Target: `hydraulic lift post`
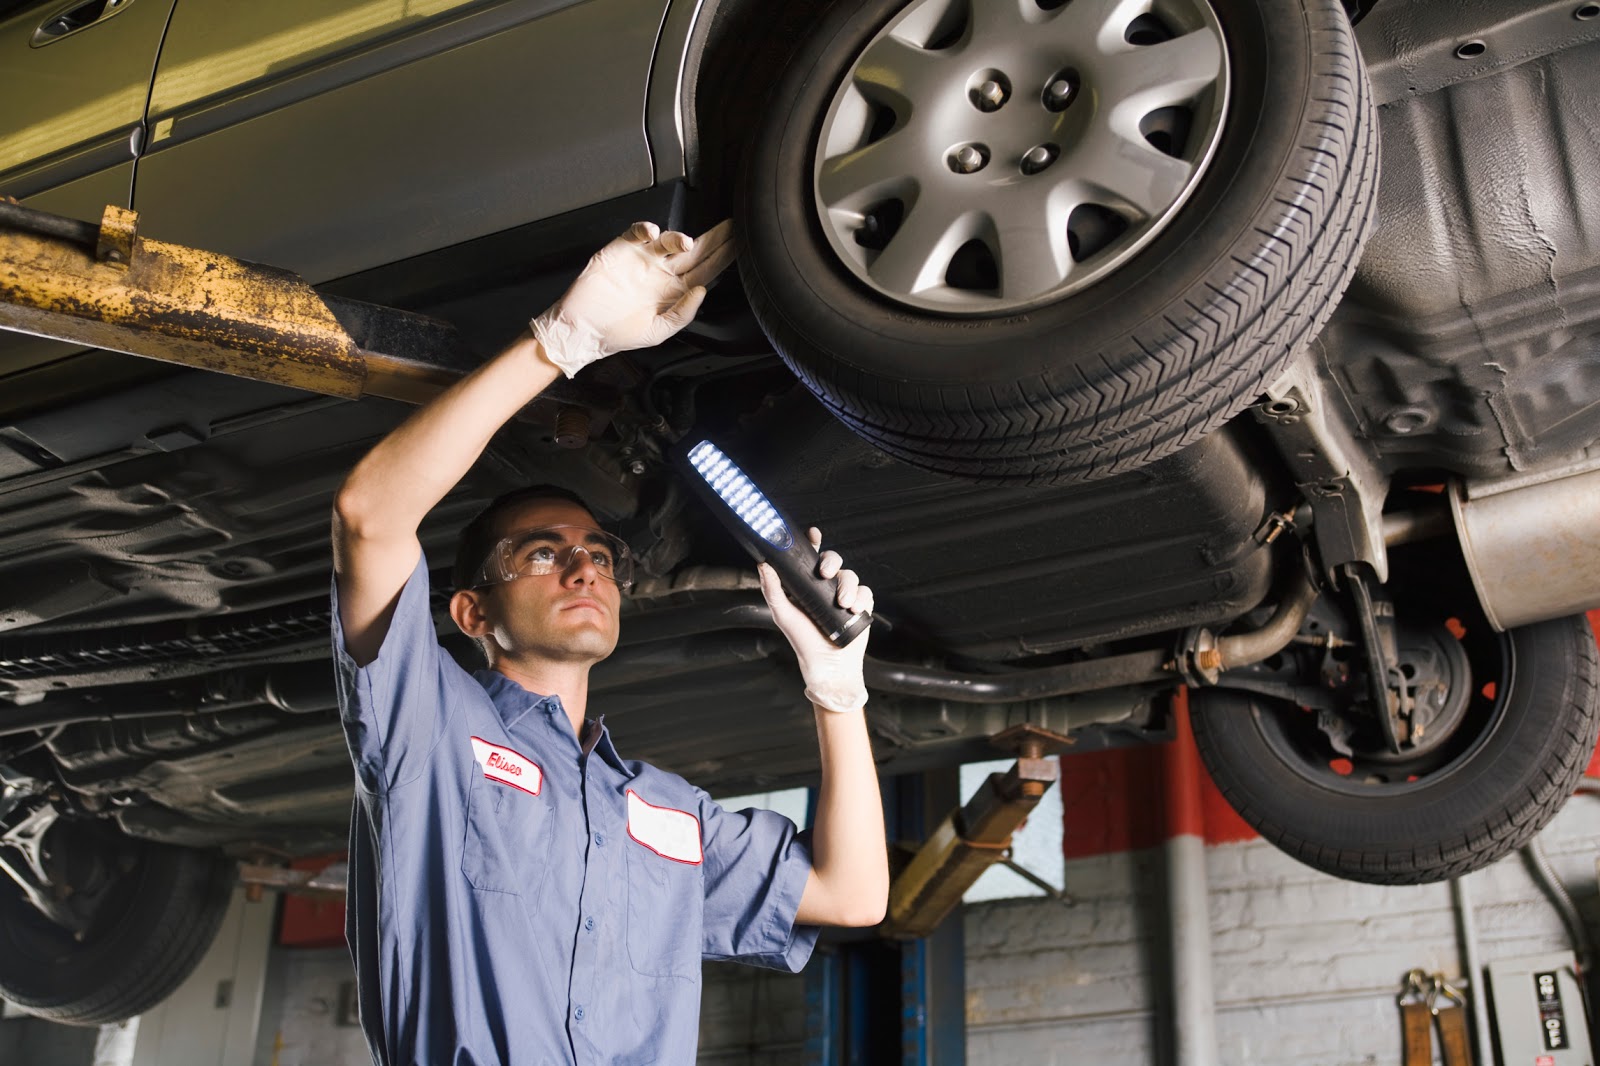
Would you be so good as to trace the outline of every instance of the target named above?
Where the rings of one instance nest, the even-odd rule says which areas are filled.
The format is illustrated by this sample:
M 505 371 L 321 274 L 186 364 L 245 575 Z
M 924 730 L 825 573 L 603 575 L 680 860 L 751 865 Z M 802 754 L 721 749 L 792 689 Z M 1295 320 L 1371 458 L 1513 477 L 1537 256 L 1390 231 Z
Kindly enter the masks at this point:
M 964 928 L 958 911 L 963 895 L 985 870 L 997 862 L 1009 865 L 1012 836 L 1058 777 L 1058 764 L 1047 756 L 1070 744 L 1067 738 L 1024 723 L 991 738 L 997 746 L 1018 756 L 1008 772 L 991 774 L 966 804 L 960 804 L 959 769 L 896 777 L 883 783 L 885 815 L 891 841 L 923 841 L 917 851 L 894 876 L 882 939 L 826 940 L 806 971 L 807 1063 L 811 1066 L 847 1066 L 888 1061 L 897 1056 L 902 1066 L 960 1066 L 965 1060 L 965 1007 Z M 886 1030 L 884 989 L 898 987 L 898 1033 Z M 1058 899 L 1063 896 L 1039 878 L 1028 877 Z

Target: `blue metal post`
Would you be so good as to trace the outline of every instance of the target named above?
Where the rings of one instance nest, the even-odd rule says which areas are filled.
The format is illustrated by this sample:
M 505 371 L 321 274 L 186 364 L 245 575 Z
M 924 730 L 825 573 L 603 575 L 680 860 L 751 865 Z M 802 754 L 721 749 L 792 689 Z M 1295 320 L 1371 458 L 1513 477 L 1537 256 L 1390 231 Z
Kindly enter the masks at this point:
M 964 935 L 962 913 L 958 908 L 930 937 L 900 944 L 901 1066 L 963 1066 L 965 1059 Z M 959 769 L 896 779 L 896 800 L 890 823 L 898 840 L 922 842 L 960 802 Z
M 904 1066 L 965 1066 L 964 936 L 961 915 L 958 910 L 930 938 L 900 942 L 854 937 L 846 931 L 828 931 L 806 970 L 806 1066 L 882 1066 L 897 1060 Z M 885 816 L 891 842 L 920 843 L 959 802 L 959 773 L 953 770 L 946 773 L 906 776 L 884 782 Z
M 818 949 L 805 970 L 805 1007 L 806 1015 L 804 1060 L 808 1066 L 844 1066 L 841 1051 L 843 1031 L 842 975 L 844 961 L 840 953 Z

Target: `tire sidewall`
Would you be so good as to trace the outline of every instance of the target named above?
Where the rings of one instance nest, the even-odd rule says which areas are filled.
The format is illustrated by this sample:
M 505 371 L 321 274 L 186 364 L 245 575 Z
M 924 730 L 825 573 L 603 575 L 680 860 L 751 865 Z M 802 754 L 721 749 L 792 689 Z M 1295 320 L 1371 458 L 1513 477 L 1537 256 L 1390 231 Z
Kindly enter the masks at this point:
M 872 37 L 905 6 L 904 0 L 839 0 L 831 6 L 815 33 L 796 53 L 771 96 L 772 106 L 743 168 L 739 202 L 748 240 L 740 265 L 746 287 L 763 295 L 752 301 L 786 357 L 825 379 L 854 372 L 934 385 L 962 386 L 1029 377 L 1070 375 L 1077 357 L 1114 358 L 1119 351 L 1139 349 L 1132 336 L 1143 326 L 1158 326 L 1170 306 L 1205 300 L 1208 274 L 1237 274 L 1236 247 L 1267 212 L 1300 139 L 1311 88 L 1312 37 L 1303 5 L 1261 0 L 1213 0 L 1226 41 L 1233 83 L 1219 147 L 1190 199 L 1153 243 L 1111 275 L 1081 292 L 1035 310 L 985 318 L 942 316 L 894 304 L 858 281 L 831 251 L 813 206 L 812 156 L 823 115 L 849 67 Z

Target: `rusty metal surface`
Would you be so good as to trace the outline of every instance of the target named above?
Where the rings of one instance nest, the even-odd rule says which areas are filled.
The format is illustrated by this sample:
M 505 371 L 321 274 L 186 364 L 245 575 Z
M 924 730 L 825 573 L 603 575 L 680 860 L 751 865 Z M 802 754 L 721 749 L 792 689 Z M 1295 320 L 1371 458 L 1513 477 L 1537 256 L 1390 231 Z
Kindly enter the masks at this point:
M 96 259 L 126 269 L 133 259 L 137 239 L 138 217 L 136 212 L 113 205 L 106 205 L 98 233 L 95 255 Z
M 421 316 L 320 295 L 294 273 L 139 236 L 135 212 L 109 206 L 91 249 L 48 226 L 48 216 L 25 229 L 15 224 L 16 207 L 0 223 L 0 327 L 65 341 L 350 399 L 374 395 L 418 403 L 435 395 L 462 374 L 467 367 L 449 326 Z
M 897 938 L 919 938 L 931 934 L 960 902 L 965 892 L 987 868 L 1004 857 L 1007 849 L 1002 845 L 974 844 L 961 839 L 952 815 L 942 823 L 891 885 L 888 915 L 882 928 L 884 935 Z

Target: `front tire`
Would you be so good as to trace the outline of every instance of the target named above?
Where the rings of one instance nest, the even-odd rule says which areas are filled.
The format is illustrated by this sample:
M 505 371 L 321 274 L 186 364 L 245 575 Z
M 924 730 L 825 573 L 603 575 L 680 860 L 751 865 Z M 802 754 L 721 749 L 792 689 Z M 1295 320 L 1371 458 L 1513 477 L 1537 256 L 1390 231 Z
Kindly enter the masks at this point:
M 1164 6 L 1213 9 L 1224 36 L 1229 92 L 1217 139 L 1182 195 L 1140 222 L 1138 190 L 1104 197 L 1130 229 L 1067 268 L 1091 275 L 1088 286 L 1009 284 L 1007 264 L 1035 251 L 1041 234 L 1011 223 L 1003 198 L 1033 182 L 1074 187 L 1102 153 L 1073 157 L 1079 143 L 1064 135 L 1048 168 L 1019 179 L 1012 157 L 1032 132 L 997 133 L 975 181 L 994 171 L 995 183 L 939 198 L 961 233 L 931 241 L 941 258 L 970 229 L 971 240 L 949 259 L 913 272 L 873 273 L 908 232 L 936 182 L 947 189 L 956 156 L 942 157 L 943 124 L 901 152 L 908 175 L 865 174 L 860 200 L 882 194 L 892 205 L 867 237 L 838 229 L 855 205 L 832 181 L 837 159 L 866 155 L 913 129 L 913 113 L 950 126 L 949 136 L 970 140 L 986 120 L 964 100 L 960 55 L 947 60 L 956 97 L 936 78 L 922 101 L 874 88 L 887 117 L 863 123 L 865 144 L 835 133 L 842 98 L 883 73 L 865 63 L 902 16 L 954 0 L 842 0 L 831 5 L 782 70 L 736 193 L 736 212 L 746 238 L 739 265 L 754 312 L 780 355 L 833 413 L 888 453 L 931 470 L 981 480 L 1070 483 L 1110 475 L 1162 458 L 1215 428 L 1255 399 L 1326 320 L 1353 272 L 1376 203 L 1377 143 L 1373 102 L 1347 20 L 1337 0 L 1173 0 Z M 1008 107 L 1047 115 L 1033 84 L 1036 67 L 1075 63 L 1070 42 L 1043 54 L 1030 43 L 1016 45 Z M 1045 34 L 1050 19 L 1108 7 L 1078 1 L 1017 8 Z M 944 49 L 958 30 L 923 17 Z M 1071 107 L 1101 108 L 1087 84 Z M 868 238 L 887 243 L 874 254 L 854 245 Z M 1199 30 L 1173 14 L 1172 23 L 1192 38 Z M 983 9 L 1010 11 L 1019 0 L 1001 0 Z M 1050 232 L 1062 247 L 1080 235 Z

